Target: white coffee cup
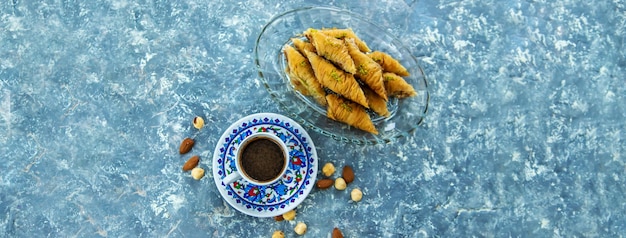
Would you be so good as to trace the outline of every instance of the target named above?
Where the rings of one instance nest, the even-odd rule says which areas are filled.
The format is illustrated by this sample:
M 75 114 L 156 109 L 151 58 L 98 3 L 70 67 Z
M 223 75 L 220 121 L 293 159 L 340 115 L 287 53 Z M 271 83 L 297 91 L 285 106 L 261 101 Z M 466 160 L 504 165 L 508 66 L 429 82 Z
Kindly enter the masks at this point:
M 272 133 L 264 132 L 259 132 L 244 139 L 239 145 L 235 145 L 236 155 L 235 159 L 236 171 L 228 175 L 222 180 L 224 184 L 229 184 L 242 178 L 250 183 L 261 186 L 271 184 L 279 180 L 284 174 L 286 172 L 289 159 L 288 149 L 284 142 L 278 137 Z M 266 140 L 274 143 L 277 147 L 267 146 L 280 149 L 282 163 L 277 163 L 270 166 L 270 167 L 274 167 L 278 166 L 281 167 L 280 172 L 271 177 L 270 179 L 260 180 L 251 175 L 252 171 L 246 171 L 244 163 L 252 163 L 245 160 L 251 160 L 251 151 L 244 155 L 244 152 L 249 149 L 253 149 L 248 145 L 259 140 Z M 257 162 L 263 159 L 272 160 L 276 160 L 271 158 L 255 158 L 254 160 Z M 262 156 L 267 156 L 267 154 L 263 154 Z M 258 144 L 253 146 L 259 146 Z

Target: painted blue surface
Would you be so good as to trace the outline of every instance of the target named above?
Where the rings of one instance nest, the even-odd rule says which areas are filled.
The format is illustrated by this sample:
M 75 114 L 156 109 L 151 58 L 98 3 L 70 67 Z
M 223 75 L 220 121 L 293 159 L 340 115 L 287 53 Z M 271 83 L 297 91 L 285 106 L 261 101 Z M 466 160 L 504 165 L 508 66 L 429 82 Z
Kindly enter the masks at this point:
M 359 12 L 374 19 L 409 45 L 424 67 L 431 87 L 431 102 L 425 123 L 411 137 L 398 143 L 379 146 L 344 145 L 312 132 L 322 166 L 326 162 L 353 165 L 358 179 L 348 187 L 363 189 L 364 197 L 360 203 L 349 202 L 349 191 L 314 190 L 298 209 L 297 221 L 308 223 L 307 237 L 326 237 L 336 225 L 349 237 L 416 237 L 447 236 L 525 237 L 622 236 L 626 230 L 626 142 L 626 96 L 626 3 L 622 1 L 410 1 L 391 0 L 380 2 L 331 1 L 330 5 Z M 254 67 L 252 48 L 262 26 L 274 15 L 305 5 L 279 1 L 102 1 L 39 1 L 5 0 L 0 5 L 0 237 L 268 237 L 279 228 L 293 238 L 295 222 L 279 222 L 246 216 L 229 207 L 217 193 L 210 170 L 210 156 L 222 131 L 239 118 L 255 112 L 280 112 L 261 84 Z M 187 157 L 178 155 L 179 141 L 188 136 L 198 139 L 193 153 L 200 155 L 208 176 L 197 182 L 180 169 Z M 190 125 L 194 115 L 204 116 L 207 126 L 199 132 Z

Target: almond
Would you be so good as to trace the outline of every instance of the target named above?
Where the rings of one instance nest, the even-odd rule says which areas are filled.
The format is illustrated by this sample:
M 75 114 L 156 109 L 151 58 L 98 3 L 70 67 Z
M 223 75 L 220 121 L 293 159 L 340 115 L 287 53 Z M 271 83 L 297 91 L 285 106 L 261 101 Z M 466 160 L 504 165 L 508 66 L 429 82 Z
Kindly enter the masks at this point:
M 200 156 L 196 155 L 187 160 L 187 161 L 183 166 L 183 171 L 187 171 L 191 170 L 197 166 L 199 162 L 199 157 Z
M 195 142 L 193 139 L 189 138 L 185 138 L 182 142 L 179 149 L 180 154 L 184 154 L 189 152 L 192 148 L 195 143 Z
M 349 166 L 347 165 L 343 167 L 342 176 L 346 183 L 350 183 L 353 182 L 355 177 L 353 169 Z
M 335 238 L 344 238 L 344 237 L 341 231 L 336 227 L 335 227 L 332 232 L 332 236 L 330 237 Z
M 283 221 L 284 219 L 282 215 L 277 215 L 279 216 L 275 216 L 274 219 L 276 221 Z
M 331 179 L 321 179 L 316 182 L 316 184 L 317 188 L 324 189 L 326 189 L 330 187 L 334 184 L 334 181 Z

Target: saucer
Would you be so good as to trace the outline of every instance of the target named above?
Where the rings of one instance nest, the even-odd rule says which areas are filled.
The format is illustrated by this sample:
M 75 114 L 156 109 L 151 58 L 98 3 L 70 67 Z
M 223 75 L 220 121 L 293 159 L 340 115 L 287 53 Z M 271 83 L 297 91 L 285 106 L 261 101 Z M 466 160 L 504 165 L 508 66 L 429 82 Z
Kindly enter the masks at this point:
M 231 125 L 223 134 L 219 140 L 214 152 L 212 166 L 214 181 L 222 197 L 234 208 L 248 215 L 258 217 L 273 217 L 284 213 L 293 209 L 303 201 L 310 192 L 315 183 L 318 166 L 318 160 L 315 147 L 312 140 L 303 127 L 291 119 L 282 115 L 271 113 L 259 113 L 244 117 Z M 234 159 L 236 155 L 235 148 L 246 138 L 260 132 L 270 132 L 280 138 L 288 147 L 290 159 L 287 170 L 280 180 L 268 185 L 260 186 L 249 183 L 245 179 L 240 179 L 230 184 L 224 184 L 221 180 L 236 170 Z

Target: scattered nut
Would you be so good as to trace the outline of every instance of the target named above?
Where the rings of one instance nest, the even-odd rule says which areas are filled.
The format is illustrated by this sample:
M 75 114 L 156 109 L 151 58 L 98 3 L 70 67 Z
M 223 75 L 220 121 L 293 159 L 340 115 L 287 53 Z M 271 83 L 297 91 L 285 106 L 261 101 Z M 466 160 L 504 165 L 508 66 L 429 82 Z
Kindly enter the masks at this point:
M 353 169 L 349 166 L 347 165 L 343 167 L 342 176 L 343 177 L 346 183 L 350 183 L 354 181 L 354 177 L 355 177 Z
M 191 172 L 192 177 L 196 180 L 200 180 L 204 175 L 205 173 L 204 169 L 197 167 L 196 167 L 192 169 Z
M 303 235 L 305 232 L 306 234 L 307 226 L 305 223 L 301 222 L 300 222 L 295 226 L 294 231 L 299 235 Z
M 191 170 L 197 166 L 199 162 L 199 157 L 200 156 L 197 155 L 193 156 L 189 159 L 187 161 L 182 167 L 183 171 L 187 171 Z
M 334 187 L 338 190 L 345 190 L 347 186 L 347 185 L 344 179 L 340 177 L 341 178 L 337 178 L 334 183 Z
M 363 194 L 361 190 L 357 188 L 354 188 L 351 192 L 351 199 L 356 202 L 359 202 L 362 198 Z
M 181 143 L 179 150 L 180 154 L 184 154 L 189 152 L 192 148 L 195 143 L 195 142 L 193 139 L 189 138 L 185 138 Z
M 291 210 L 287 212 L 282 215 L 282 217 L 286 220 L 290 221 L 295 219 L 296 215 L 296 211 L 295 210 Z
M 316 182 L 316 187 L 322 189 L 326 189 L 332 186 L 334 182 L 332 179 L 321 179 Z
M 326 176 L 329 177 L 335 172 L 335 168 L 333 164 L 329 162 L 324 165 L 322 169 L 322 173 Z
M 284 237 L 284 232 L 280 230 L 275 231 L 272 235 L 272 238 L 284 238 L 285 236 Z
M 193 122 L 193 126 L 197 129 L 199 130 L 202 129 L 204 125 L 204 121 L 202 117 L 198 116 L 196 116 L 195 118 L 194 116 Z
M 281 215 L 277 215 L 279 216 L 276 216 L 275 215 L 274 220 L 280 222 L 278 221 L 283 221 L 284 219 L 285 218 Z
M 341 231 L 336 227 L 335 227 L 332 232 L 332 236 L 330 237 L 335 238 L 344 238 L 344 237 Z

